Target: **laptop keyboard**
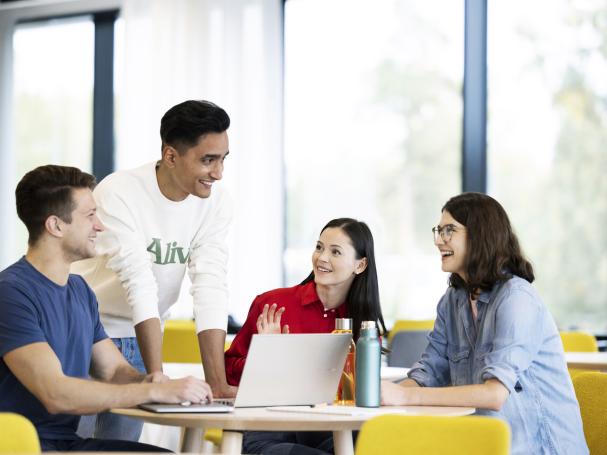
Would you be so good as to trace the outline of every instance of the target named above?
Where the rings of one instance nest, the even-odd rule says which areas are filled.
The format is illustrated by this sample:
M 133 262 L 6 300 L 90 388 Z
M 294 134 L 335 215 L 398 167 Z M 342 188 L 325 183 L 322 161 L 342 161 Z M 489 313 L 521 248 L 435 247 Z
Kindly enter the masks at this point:
M 212 402 L 217 404 L 229 406 L 233 406 L 235 401 L 234 399 L 220 398 L 216 398 L 218 399 L 213 399 Z

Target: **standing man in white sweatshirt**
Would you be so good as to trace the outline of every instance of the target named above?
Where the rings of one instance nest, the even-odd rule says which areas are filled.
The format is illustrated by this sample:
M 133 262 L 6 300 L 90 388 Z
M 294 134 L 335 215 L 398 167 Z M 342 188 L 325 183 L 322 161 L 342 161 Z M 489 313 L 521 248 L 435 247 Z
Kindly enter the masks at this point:
M 214 396 L 234 397 L 237 389 L 227 384 L 224 361 L 224 348 L 228 298 L 226 278 L 228 256 L 226 237 L 232 214 L 230 199 L 215 183 L 222 178 L 225 159 L 229 152 L 227 129 L 231 121 L 226 112 L 211 102 L 189 100 L 170 108 L 161 119 L 160 134 L 162 142 L 162 159 L 131 170 L 115 172 L 101 181 L 94 192 L 98 216 L 107 229 L 98 236 L 96 258 L 77 264 L 72 270 L 81 273 L 97 295 L 102 323 L 111 339 L 134 367 L 149 374 L 162 371 L 162 328 L 170 307 L 177 301 L 186 267 L 192 283 L 191 291 L 197 332 L 206 380 L 211 386 Z M 94 436 L 98 437 L 137 440 L 141 432 L 141 423 L 109 414 L 98 414 Z M 93 427 L 90 420 L 80 427 L 79 434 L 89 436 Z

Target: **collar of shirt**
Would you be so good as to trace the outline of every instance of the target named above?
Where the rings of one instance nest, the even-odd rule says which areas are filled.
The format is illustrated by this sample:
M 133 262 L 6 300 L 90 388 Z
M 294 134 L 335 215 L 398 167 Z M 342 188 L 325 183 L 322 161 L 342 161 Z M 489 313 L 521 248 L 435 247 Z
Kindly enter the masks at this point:
M 313 280 L 303 285 L 301 297 L 301 305 L 304 306 L 316 304 L 325 312 L 331 312 L 332 309 L 325 309 L 323 304 L 320 299 L 317 293 L 314 281 Z M 346 317 L 347 311 L 347 305 L 345 302 L 334 308 L 337 318 L 341 318 Z
M 495 283 L 494 284 L 493 286 L 490 290 L 486 291 L 482 291 L 478 299 L 478 302 L 481 302 L 487 304 L 493 300 L 501 287 L 504 283 L 503 281 L 499 281 Z
M 482 290 L 477 300 L 477 308 L 480 308 L 481 304 L 488 304 L 494 297 L 503 283 L 501 282 L 496 282 L 490 290 Z M 456 290 L 457 294 L 456 300 L 459 306 L 469 307 L 470 303 L 468 294 L 465 289 L 461 288 Z

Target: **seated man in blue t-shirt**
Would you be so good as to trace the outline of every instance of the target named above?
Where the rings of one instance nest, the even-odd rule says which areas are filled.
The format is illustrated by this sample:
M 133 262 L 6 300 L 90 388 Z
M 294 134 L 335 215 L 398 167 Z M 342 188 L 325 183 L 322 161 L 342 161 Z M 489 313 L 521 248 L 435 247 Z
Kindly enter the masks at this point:
M 142 375 L 127 362 L 106 334 L 100 322 L 95 295 L 79 275 L 69 275 L 70 263 L 93 256 L 96 234 L 104 229 L 96 214 L 96 207 L 91 190 L 95 184 L 94 177 L 75 168 L 49 165 L 39 167 L 25 175 L 16 188 L 17 213 L 28 229 L 29 237 L 27 254 L 0 274 L 0 412 L 15 412 L 23 415 L 33 422 L 37 430 L 43 450 L 62 451 L 158 451 L 164 449 L 136 442 L 82 439 L 75 435 L 80 415 L 96 413 L 115 407 L 130 407 L 146 402 L 201 402 L 211 397 L 210 387 L 203 381 L 192 377 L 171 380 L 162 374 Z

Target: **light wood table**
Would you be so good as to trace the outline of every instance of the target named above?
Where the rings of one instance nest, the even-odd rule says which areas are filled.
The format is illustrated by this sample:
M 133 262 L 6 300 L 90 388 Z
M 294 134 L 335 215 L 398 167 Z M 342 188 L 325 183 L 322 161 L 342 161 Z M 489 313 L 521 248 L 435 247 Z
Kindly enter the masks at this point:
M 607 371 L 607 352 L 565 352 L 565 356 L 568 368 L 570 368 L 599 371 Z
M 240 408 L 231 413 L 219 414 L 166 414 L 154 413 L 134 408 L 127 409 L 113 409 L 111 412 L 141 419 L 147 422 L 184 428 L 181 448 L 181 452 L 200 452 L 204 430 L 208 428 L 219 428 L 224 430 L 221 451 L 225 454 L 240 454 L 242 450 L 242 431 L 333 431 L 335 455 L 350 455 L 354 453 L 352 437 L 352 430 L 358 430 L 365 421 L 379 414 L 343 415 L 270 411 L 266 408 Z M 468 407 L 409 406 L 405 407 L 380 407 L 382 413 L 395 413 L 413 415 L 431 415 L 460 416 L 472 414 L 476 409 Z
M 173 450 L 179 450 L 180 445 L 180 437 L 176 427 L 155 425 L 151 423 L 146 423 L 143 428 L 142 436 L 140 441 L 155 445 L 171 448 Z M 193 363 L 195 364 L 184 363 L 180 364 L 176 363 L 164 363 L 163 366 L 164 373 L 171 377 L 181 377 L 189 375 L 200 378 L 204 378 L 203 368 L 201 363 Z M 381 366 L 381 380 L 398 381 L 405 378 L 408 370 L 407 368 Z M 212 443 L 206 441 L 207 445 Z

